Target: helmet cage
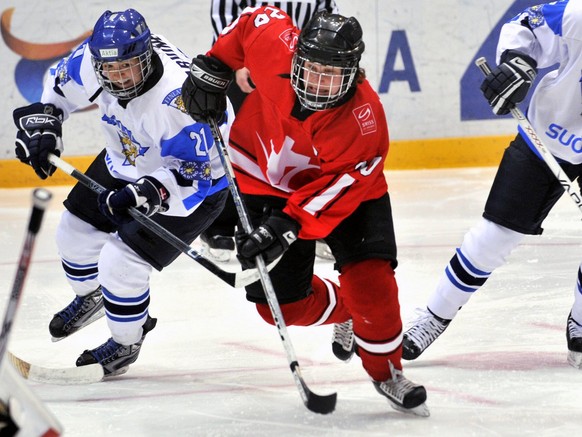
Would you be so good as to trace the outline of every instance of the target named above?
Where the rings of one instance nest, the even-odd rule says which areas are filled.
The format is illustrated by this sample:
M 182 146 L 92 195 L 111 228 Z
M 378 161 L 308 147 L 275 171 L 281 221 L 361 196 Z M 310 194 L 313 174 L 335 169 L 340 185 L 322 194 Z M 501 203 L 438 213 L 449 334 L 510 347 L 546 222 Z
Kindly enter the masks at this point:
M 359 69 L 359 62 L 366 45 L 362 40 L 362 30 L 358 21 L 353 17 L 348 18 L 337 14 L 331 14 L 326 11 L 318 11 L 309 21 L 300 32 L 297 44 L 297 50 L 293 57 L 291 72 L 291 84 L 301 104 L 308 109 L 316 111 L 328 109 L 338 104 L 353 85 Z
M 346 94 L 352 85 L 358 71 L 358 61 L 352 62 L 352 66 L 336 66 L 319 63 L 307 58 L 299 53 L 296 53 L 293 58 L 291 80 L 291 84 L 302 106 L 314 111 L 319 111 L 331 108 L 337 104 Z
M 109 61 L 99 60 L 92 56 L 92 63 L 99 83 L 106 91 L 115 97 L 121 99 L 130 99 L 138 96 L 144 85 L 152 70 L 152 61 L 151 63 L 152 52 L 149 51 L 136 57 L 127 60 Z M 120 82 L 120 78 L 130 78 L 126 85 Z M 107 64 L 112 62 L 116 62 L 116 68 L 110 68 Z M 139 70 L 139 74 L 135 73 Z
M 139 95 L 152 71 L 152 58 L 153 50 L 151 42 L 151 34 L 143 16 L 131 8 L 121 12 L 106 11 L 100 18 L 94 28 L 93 33 L 89 40 L 89 46 L 92 64 L 98 81 L 105 90 L 117 98 L 124 99 L 130 99 Z M 114 65 L 107 65 L 114 62 Z

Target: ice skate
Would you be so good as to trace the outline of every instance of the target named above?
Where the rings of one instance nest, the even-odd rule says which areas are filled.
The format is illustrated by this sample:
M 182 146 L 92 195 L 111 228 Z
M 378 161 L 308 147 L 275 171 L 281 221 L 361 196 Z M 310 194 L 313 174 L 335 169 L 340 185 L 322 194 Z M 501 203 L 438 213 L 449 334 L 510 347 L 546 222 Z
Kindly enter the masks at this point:
M 397 410 L 406 413 L 413 414 L 424 417 L 430 417 L 430 412 L 425 402 L 427 398 L 427 394 L 424 386 L 417 385 L 405 378 L 402 371 L 395 369 L 391 362 L 389 362 L 391 378 L 384 382 L 373 381 L 374 386 L 379 393 L 387 398 L 392 407 Z
M 233 253 L 235 249 L 235 243 L 233 237 L 217 235 L 212 236 L 205 233 L 201 233 L 200 237 L 204 254 L 216 262 L 221 262 L 225 263 L 229 261 L 231 257 L 231 253 Z
M 52 341 L 58 341 L 76 332 L 104 315 L 103 302 L 103 297 L 101 291 L 100 287 L 85 297 L 78 296 L 66 307 L 55 315 L 49 324 L 49 331 L 52 336 Z
M 451 320 L 446 320 L 434 315 L 428 308 L 423 310 L 421 309 L 417 310 L 420 316 L 414 321 L 412 326 L 404 333 L 403 340 L 403 351 L 402 358 L 406 360 L 414 360 L 424 352 L 444 331 L 448 326 Z
M 148 316 L 146 321 L 143 326 L 143 333 L 141 338 L 137 343 L 130 345 L 122 345 L 118 343 L 111 338 L 103 344 L 92 350 L 85 350 L 79 357 L 76 362 L 77 367 L 98 363 L 102 365 L 105 378 L 121 375 L 127 372 L 129 365 L 135 362 L 139 355 L 141 347 L 147 333 L 154 329 L 158 319 Z
M 355 351 L 356 347 L 352 319 L 342 323 L 334 324 L 332 338 L 332 351 L 337 358 L 345 362 L 349 362 Z
M 568 353 L 568 363 L 574 367 L 582 370 L 582 325 L 580 324 L 572 318 L 571 312 L 568 317 L 566 335 L 567 339 Z

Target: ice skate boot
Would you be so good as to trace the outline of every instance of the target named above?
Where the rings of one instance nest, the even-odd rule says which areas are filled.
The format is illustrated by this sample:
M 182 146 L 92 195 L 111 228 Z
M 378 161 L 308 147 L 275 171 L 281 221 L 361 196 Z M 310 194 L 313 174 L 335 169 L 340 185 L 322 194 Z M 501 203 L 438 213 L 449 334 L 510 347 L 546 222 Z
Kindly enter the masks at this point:
M 403 334 L 403 351 L 402 358 L 406 360 L 414 360 L 423 353 L 425 349 L 435 341 L 444 331 L 448 327 L 450 320 L 443 319 L 435 315 L 428 309 L 418 309 L 419 317 L 414 321 L 412 326 Z
M 427 394 L 424 386 L 417 385 L 405 378 L 401 371 L 394 368 L 391 362 L 389 362 L 391 378 L 384 382 L 373 381 L 374 386 L 379 393 L 387 398 L 392 407 L 399 411 L 425 417 L 430 417 L 430 412 L 425 402 L 427 398 Z
M 49 331 L 52 336 L 52 341 L 58 341 L 76 332 L 104 315 L 103 302 L 101 287 L 84 297 L 78 296 L 66 307 L 62 310 L 54 315 L 49 325 Z
M 334 324 L 332 338 L 332 350 L 334 355 L 339 359 L 345 362 L 349 362 L 355 352 L 356 347 L 352 321 L 351 319 L 345 322 Z
M 218 235 L 210 235 L 203 232 L 200 237 L 204 254 L 216 262 L 223 262 L 225 263 L 229 261 L 235 248 L 235 243 L 233 237 Z
M 568 363 L 574 367 L 582 370 L 582 325 L 580 324 L 572 318 L 571 312 L 568 317 L 566 335 L 567 339 L 568 353 Z
M 134 363 L 137 359 L 143 342 L 147 333 L 154 329 L 158 319 L 148 316 L 146 321 L 143 326 L 143 333 L 141 338 L 137 343 L 130 345 L 122 345 L 118 343 L 111 338 L 103 344 L 92 350 L 85 350 L 79 357 L 76 362 L 77 367 L 98 363 L 102 365 L 104 372 L 104 378 L 121 375 L 127 372 L 130 364 Z

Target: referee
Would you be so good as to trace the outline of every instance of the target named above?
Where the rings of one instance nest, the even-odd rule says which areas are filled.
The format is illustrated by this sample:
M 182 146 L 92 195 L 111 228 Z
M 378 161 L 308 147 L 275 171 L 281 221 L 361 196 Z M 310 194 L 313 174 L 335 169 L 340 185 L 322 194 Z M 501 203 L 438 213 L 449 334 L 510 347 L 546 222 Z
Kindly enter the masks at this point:
M 223 29 L 238 17 L 243 9 L 247 7 L 255 7 L 267 5 L 271 5 L 279 8 L 286 12 L 293 20 L 294 24 L 300 29 L 306 24 L 316 11 L 325 10 L 331 13 L 338 13 L 338 9 L 335 0 L 301 0 L 276 2 L 249 0 L 211 0 L 211 19 L 215 40 Z

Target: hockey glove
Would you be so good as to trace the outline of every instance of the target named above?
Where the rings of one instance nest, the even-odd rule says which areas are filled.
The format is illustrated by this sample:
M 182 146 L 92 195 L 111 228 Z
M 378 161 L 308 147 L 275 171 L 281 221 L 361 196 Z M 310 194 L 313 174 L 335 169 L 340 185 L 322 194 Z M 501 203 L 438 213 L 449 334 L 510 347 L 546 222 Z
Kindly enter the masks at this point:
M 41 179 L 45 179 L 53 174 L 56 168 L 48 162 L 48 155 L 51 153 L 59 157 L 63 151 L 62 138 L 62 131 L 63 111 L 52 104 L 35 103 L 28 106 L 15 109 L 13 113 L 14 121 L 18 129 L 15 152 L 17 157 L 21 162 L 31 165 L 36 173 Z
M 299 223 L 281 211 L 277 210 L 273 210 L 267 220 L 249 234 L 242 232 L 237 232 L 235 238 L 238 252 L 237 256 L 243 267 L 248 268 L 255 268 L 255 256 L 262 255 L 267 265 L 283 254 L 296 239 L 300 228 Z
M 106 216 L 109 220 L 118 225 L 122 225 L 128 223 L 133 220 L 128 210 L 131 207 L 135 207 L 145 215 L 150 216 L 158 212 L 163 212 L 167 210 L 167 204 L 164 202 L 169 198 L 169 194 L 165 187 L 156 179 L 150 176 L 146 176 L 133 183 L 129 184 L 120 190 L 106 190 L 99 194 L 98 199 L 98 206 L 101 213 Z
M 193 119 L 199 122 L 205 122 L 210 118 L 215 119 L 219 125 L 225 120 L 226 102 L 226 92 L 229 85 L 232 80 L 233 71 L 219 60 L 215 58 L 202 55 L 198 55 L 198 57 L 193 58 L 187 78 L 182 86 L 182 98 L 186 110 Z
M 525 98 L 537 74 L 537 62 L 529 56 L 513 50 L 507 50 L 501 55 L 500 64 L 486 77 L 481 86 L 481 90 L 491 106 L 495 114 L 500 115 L 508 114 L 515 106 Z

